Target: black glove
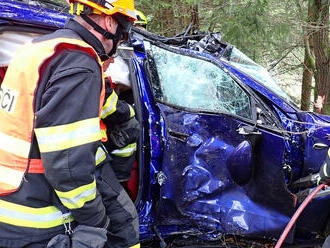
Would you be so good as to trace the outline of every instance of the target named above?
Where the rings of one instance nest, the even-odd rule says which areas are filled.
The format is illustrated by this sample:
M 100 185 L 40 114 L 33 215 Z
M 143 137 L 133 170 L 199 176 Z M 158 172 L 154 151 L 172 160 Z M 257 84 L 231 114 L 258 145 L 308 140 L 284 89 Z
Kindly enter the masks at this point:
M 140 134 L 140 125 L 138 121 L 134 118 L 131 118 L 130 120 L 126 122 L 119 125 L 116 125 L 107 129 L 108 140 L 105 144 L 105 145 L 109 152 L 115 149 L 119 149 L 124 147 L 132 143 L 138 142 L 137 141 Z
M 74 230 L 72 235 L 71 236 L 71 242 L 72 248 L 103 248 L 107 240 L 107 229 L 103 228 L 91 227 L 90 226 L 78 225 Z
M 72 235 L 65 234 L 61 234 L 57 235 L 50 240 L 46 248 L 103 248 L 107 240 L 107 229 L 88 226 L 82 225 L 78 225 L 73 231 Z

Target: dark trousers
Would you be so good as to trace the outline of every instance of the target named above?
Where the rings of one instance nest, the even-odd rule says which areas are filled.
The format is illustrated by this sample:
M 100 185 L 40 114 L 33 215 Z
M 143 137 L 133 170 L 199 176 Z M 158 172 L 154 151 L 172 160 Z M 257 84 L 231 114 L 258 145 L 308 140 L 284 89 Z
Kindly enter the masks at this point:
M 105 248 L 129 248 L 139 243 L 139 227 L 137 211 L 132 201 L 116 177 L 109 163 L 104 163 L 104 164 L 96 168 L 95 176 L 96 176 L 97 189 L 102 196 L 102 199 L 106 209 L 106 213 L 110 220 L 110 223 L 108 228 L 107 241 Z M 23 248 L 46 248 L 49 240 L 39 242 L 29 244 Z
M 108 230 L 108 240 L 105 247 L 118 248 L 127 248 L 135 245 L 139 243 L 139 227 L 137 211 L 132 201 L 116 177 L 110 164 L 106 163 L 96 169 L 96 176 L 97 188 L 102 196 L 102 199 L 106 209 L 106 213 L 110 220 L 110 224 Z

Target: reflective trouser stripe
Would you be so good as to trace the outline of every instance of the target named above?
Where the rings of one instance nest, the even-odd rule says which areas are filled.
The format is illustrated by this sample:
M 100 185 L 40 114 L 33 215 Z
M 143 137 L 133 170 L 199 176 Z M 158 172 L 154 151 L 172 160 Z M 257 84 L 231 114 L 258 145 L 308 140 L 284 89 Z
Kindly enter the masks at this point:
M 99 140 L 101 140 L 100 124 L 99 117 L 95 117 L 97 118 L 93 118 L 64 125 L 54 126 L 53 127 L 37 128 L 35 130 L 39 146 L 41 152 L 49 152 L 67 149 Z
M 106 99 L 106 103 L 104 105 L 102 109 L 101 116 L 102 120 L 103 119 L 110 115 L 116 111 L 116 106 L 118 101 L 118 97 L 114 90 L 113 90 L 112 94 Z
M 61 211 L 53 206 L 46 207 L 40 208 L 34 208 L 8 202 L 0 200 L 0 222 L 16 226 L 26 227 L 33 228 L 50 228 L 58 226 L 63 225 L 63 222 L 70 222 L 74 220 L 70 213 L 70 215 L 64 219 Z
M 95 199 L 96 195 L 96 183 L 95 178 L 92 183 L 85 185 L 81 186 L 77 188 L 67 192 L 63 192 L 55 190 L 55 191 L 59 197 L 63 205 L 70 209 L 75 209 L 83 207 L 83 205 L 87 202 L 92 200 Z
M 98 147 L 98 149 L 96 153 L 95 160 L 96 167 L 98 165 L 106 159 L 106 154 L 104 150 L 100 147 Z
M 112 154 L 120 157 L 128 157 L 133 155 L 137 148 L 137 144 L 135 143 L 133 143 L 123 148 L 114 150 L 110 153 Z

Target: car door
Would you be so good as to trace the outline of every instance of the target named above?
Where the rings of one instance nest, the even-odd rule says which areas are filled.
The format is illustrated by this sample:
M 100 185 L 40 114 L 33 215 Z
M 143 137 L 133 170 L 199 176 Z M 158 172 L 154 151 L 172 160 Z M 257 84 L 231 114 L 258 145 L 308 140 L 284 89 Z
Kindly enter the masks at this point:
M 258 116 L 257 109 L 263 108 L 262 103 L 244 85 L 212 58 L 198 54 L 152 42 L 144 42 L 148 60 L 147 67 L 148 77 L 160 116 L 161 130 L 163 135 L 161 169 L 158 174 L 158 182 L 160 186 L 160 195 L 157 206 L 157 224 L 164 226 L 175 226 L 174 230 L 187 230 L 199 232 L 204 230 L 221 233 L 229 233 L 265 237 L 277 237 L 287 222 L 294 209 L 294 197 L 286 188 L 283 172 L 284 140 L 281 134 L 267 127 Z

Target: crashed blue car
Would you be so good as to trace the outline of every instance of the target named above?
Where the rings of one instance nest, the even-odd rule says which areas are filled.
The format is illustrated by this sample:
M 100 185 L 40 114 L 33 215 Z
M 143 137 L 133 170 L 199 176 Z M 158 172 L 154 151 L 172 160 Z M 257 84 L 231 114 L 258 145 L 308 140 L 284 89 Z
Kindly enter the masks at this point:
M 119 49 L 119 53 L 129 65 L 132 89 L 129 93 L 134 102 L 137 117 L 142 127 L 137 153 L 135 171 L 132 175 L 136 192 L 134 199 L 140 217 L 140 239 L 145 243 L 157 241 L 162 248 L 169 244 L 180 247 L 207 247 L 211 244 L 235 243 L 236 238 L 244 240 L 258 240 L 262 243 L 276 241 L 297 208 L 315 186 L 316 175 L 325 158 L 330 145 L 330 117 L 300 110 L 281 89 L 267 71 L 234 46 L 222 40 L 221 35 L 208 33 L 190 36 L 185 33 L 171 38 L 161 37 L 139 29 L 132 29 L 131 46 Z M 20 1 L 0 0 L 0 83 L 14 53 L 20 45 L 34 38 L 62 27 L 69 16 L 60 6 L 49 2 L 33 1 L 29 4 Z M 309 204 L 290 233 L 287 242 L 295 245 L 317 244 L 330 228 L 329 216 L 330 198 L 329 190 L 324 190 Z M 0 90 L 0 104 L 5 104 L 6 98 Z

